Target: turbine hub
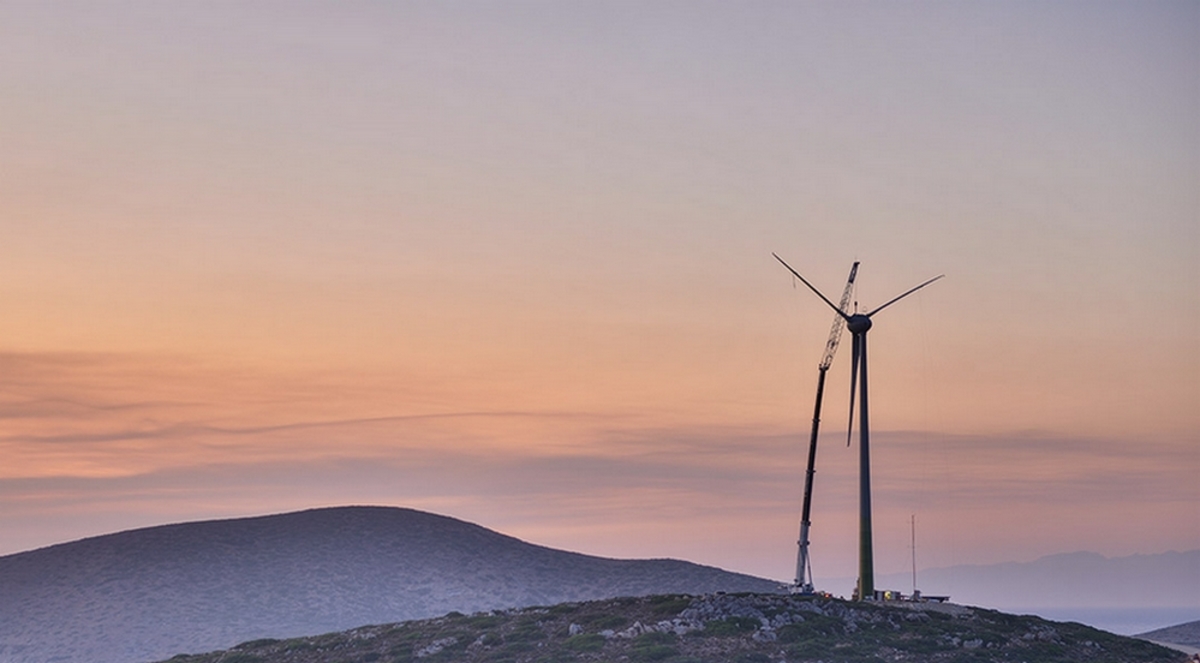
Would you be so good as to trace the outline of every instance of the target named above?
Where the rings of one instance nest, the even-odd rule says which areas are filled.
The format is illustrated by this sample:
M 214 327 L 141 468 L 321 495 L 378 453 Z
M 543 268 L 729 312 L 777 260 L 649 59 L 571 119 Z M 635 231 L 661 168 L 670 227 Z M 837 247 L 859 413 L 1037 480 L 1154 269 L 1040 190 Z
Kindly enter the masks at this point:
M 872 323 L 869 317 L 863 314 L 854 314 L 849 317 L 847 321 L 847 327 L 852 333 L 857 335 L 864 334 L 871 328 Z

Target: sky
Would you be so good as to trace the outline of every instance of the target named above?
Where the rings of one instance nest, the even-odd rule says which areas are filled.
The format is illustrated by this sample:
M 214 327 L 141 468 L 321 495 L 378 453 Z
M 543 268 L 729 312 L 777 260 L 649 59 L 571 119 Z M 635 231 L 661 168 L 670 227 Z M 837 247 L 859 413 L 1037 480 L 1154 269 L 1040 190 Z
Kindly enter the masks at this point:
M 0 396 L 0 555 L 140 526 L 354 504 L 401 505 L 453 516 L 540 544 L 605 556 L 679 558 L 784 580 L 792 579 L 809 421 L 831 311 L 770 256 L 775 251 L 833 299 L 858 260 L 857 303 L 866 311 L 934 275 L 946 277 L 877 315 L 870 339 L 876 573 L 907 570 L 913 517 L 920 567 L 1019 561 L 1080 549 L 1118 556 L 1200 548 L 1200 3 L 1192 2 L 580 2 L 0 2 Z M 813 507 L 812 558 L 817 579 L 856 574 L 857 445 L 847 448 L 848 346 L 830 369 Z

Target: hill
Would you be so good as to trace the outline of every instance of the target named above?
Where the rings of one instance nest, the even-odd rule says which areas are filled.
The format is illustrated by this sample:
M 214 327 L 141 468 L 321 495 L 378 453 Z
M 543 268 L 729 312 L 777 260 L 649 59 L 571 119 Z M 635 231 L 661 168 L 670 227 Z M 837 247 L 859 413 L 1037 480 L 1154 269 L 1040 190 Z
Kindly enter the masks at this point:
M 364 624 L 420 619 L 457 611 L 466 613 L 532 605 L 660 593 L 700 593 L 718 591 L 773 591 L 775 582 L 676 560 L 614 560 L 539 547 L 460 520 L 407 509 L 376 507 L 344 507 L 251 518 L 188 523 L 133 530 L 0 557 L 0 663 L 135 663 L 187 651 L 205 651 L 256 638 L 282 638 L 340 630 Z
M 1170 643 L 1200 650 L 1200 620 L 1159 629 L 1140 634 L 1137 637 L 1157 642 Z
M 247 642 L 229 651 L 173 657 L 169 663 L 414 663 L 556 663 L 612 661 L 682 663 L 880 662 L 921 663 L 1047 662 L 1066 663 L 1182 663 L 1187 655 L 1145 641 L 1119 636 L 1074 623 L 1057 623 L 1030 616 L 1013 616 L 994 611 L 946 604 L 862 604 L 827 598 L 745 594 L 692 596 L 674 595 L 619 599 L 467 615 L 454 613 L 432 620 L 360 628 L 345 632 L 287 640 Z

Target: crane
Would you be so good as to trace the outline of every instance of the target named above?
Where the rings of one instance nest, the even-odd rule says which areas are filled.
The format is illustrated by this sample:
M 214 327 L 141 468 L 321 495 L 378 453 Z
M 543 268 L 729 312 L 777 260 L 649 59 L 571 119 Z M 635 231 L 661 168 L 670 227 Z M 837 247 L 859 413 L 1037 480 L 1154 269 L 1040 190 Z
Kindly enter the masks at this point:
M 815 470 L 815 461 L 825 378 L 839 345 L 845 322 L 845 315 L 836 315 L 833 322 L 822 359 L 818 367 L 818 380 L 808 454 L 798 546 L 795 581 L 788 587 L 792 594 L 810 594 L 814 593 L 809 553 L 809 536 L 812 493 Z M 854 283 L 859 262 L 855 261 L 851 267 L 848 279 L 839 304 L 839 310 L 843 313 L 847 312 L 853 293 Z M 783 263 L 782 259 L 775 255 L 776 259 Z

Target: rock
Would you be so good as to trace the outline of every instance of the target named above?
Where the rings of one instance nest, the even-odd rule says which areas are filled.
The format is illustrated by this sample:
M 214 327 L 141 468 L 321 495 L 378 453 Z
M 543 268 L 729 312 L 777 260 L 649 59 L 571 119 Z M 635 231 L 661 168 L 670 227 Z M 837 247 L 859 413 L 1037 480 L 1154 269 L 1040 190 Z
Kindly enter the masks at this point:
M 450 637 L 436 640 L 429 645 L 417 651 L 416 656 L 421 658 L 439 653 L 447 647 L 457 643 L 458 639 L 454 637 Z

